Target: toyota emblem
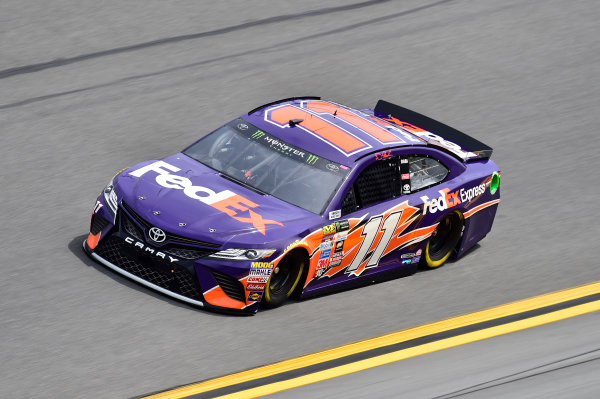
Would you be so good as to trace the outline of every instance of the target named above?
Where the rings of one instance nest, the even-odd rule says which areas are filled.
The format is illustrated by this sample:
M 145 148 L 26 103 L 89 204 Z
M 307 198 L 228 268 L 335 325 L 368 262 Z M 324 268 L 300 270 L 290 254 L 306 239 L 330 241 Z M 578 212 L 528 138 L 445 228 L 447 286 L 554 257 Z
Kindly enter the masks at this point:
M 155 242 L 158 243 L 165 241 L 166 237 L 166 236 L 165 232 L 161 229 L 157 227 L 152 227 L 151 229 L 150 227 L 148 234 L 150 239 Z

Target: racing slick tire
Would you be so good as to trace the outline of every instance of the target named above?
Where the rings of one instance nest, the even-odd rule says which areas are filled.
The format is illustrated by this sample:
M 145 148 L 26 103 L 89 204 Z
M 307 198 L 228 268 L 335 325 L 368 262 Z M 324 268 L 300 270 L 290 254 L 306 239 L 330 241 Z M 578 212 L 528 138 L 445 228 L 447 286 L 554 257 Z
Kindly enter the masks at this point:
M 446 215 L 441 221 L 438 226 L 429 239 L 425 248 L 424 255 L 421 262 L 421 266 L 426 269 L 438 268 L 444 264 L 450 256 L 456 247 L 461 237 L 464 223 L 463 215 L 459 212 L 453 212 Z
M 308 263 L 301 251 L 293 251 L 284 257 L 277 265 L 274 269 L 265 288 L 263 300 L 263 305 L 269 308 L 277 307 L 284 303 L 295 291 L 308 265 Z

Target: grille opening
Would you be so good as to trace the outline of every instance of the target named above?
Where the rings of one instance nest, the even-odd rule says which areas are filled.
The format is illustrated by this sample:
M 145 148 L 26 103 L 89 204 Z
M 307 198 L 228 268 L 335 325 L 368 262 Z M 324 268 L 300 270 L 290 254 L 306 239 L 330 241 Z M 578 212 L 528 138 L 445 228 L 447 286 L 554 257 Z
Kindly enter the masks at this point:
M 121 218 L 121 225 L 124 230 L 129 234 L 139 240 L 144 242 L 144 235 L 142 230 L 138 228 L 138 227 L 124 212 L 120 212 Z
M 202 301 L 202 296 L 197 283 L 195 275 L 180 267 L 162 262 L 159 258 L 146 260 L 142 263 L 128 257 L 124 255 L 124 242 L 113 236 L 111 236 L 100 242 L 95 251 L 98 255 L 122 269 L 153 284 L 172 292 L 195 300 Z M 138 253 L 142 252 L 135 249 Z M 174 270 L 171 274 L 170 270 Z
M 230 298 L 243 302 L 245 302 L 245 294 L 243 286 L 238 280 L 223 273 L 215 270 L 211 270 L 211 272 L 216 281 L 222 289 Z

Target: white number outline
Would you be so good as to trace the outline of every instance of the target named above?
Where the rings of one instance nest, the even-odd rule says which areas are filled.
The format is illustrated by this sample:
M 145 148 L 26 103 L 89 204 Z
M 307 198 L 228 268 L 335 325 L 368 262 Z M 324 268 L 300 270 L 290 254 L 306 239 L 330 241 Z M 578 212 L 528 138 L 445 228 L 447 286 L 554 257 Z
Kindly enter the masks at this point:
M 361 234 L 363 238 L 359 249 L 352 262 L 346 269 L 346 273 L 355 274 L 355 272 L 365 260 L 367 254 L 379 231 L 383 231 L 383 235 L 370 257 L 369 261 L 363 271 L 377 266 L 384 252 L 392 238 L 400 220 L 403 210 L 393 212 L 387 216 L 383 222 L 383 226 L 381 226 L 382 215 L 372 217 L 363 227 Z

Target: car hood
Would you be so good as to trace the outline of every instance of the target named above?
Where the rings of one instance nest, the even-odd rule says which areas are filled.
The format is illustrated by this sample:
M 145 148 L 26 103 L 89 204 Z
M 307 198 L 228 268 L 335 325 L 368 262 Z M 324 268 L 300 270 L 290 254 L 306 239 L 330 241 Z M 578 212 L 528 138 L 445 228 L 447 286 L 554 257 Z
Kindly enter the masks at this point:
M 269 195 L 263 195 L 225 178 L 216 171 L 194 160 L 183 154 L 179 153 L 159 161 L 147 161 L 130 168 L 121 173 L 114 183 L 120 201 L 123 201 L 147 222 L 171 233 L 231 247 L 240 245 L 256 247 L 283 240 L 287 237 L 297 235 L 312 225 L 322 223 L 321 217 Z

